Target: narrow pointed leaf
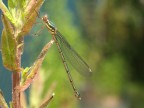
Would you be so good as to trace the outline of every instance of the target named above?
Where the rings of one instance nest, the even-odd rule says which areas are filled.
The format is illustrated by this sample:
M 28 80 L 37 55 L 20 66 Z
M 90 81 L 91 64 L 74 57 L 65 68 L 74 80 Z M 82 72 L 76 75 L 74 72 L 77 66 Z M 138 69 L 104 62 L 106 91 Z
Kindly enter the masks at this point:
M 15 23 L 11 14 L 9 11 L 9 10 L 1 0 L 0 3 L 0 8 L 5 16 L 14 24 Z
M 53 98 L 55 94 L 54 93 L 42 103 L 39 108 L 46 108 L 49 104 Z
M 21 36 L 25 36 L 28 32 L 29 34 L 29 32 L 36 21 L 37 14 L 36 13 L 36 12 L 33 12 L 31 15 L 26 21 L 22 28 L 22 32 L 18 35 Z
M 45 0 L 31 0 L 28 4 L 25 10 L 25 16 L 26 20 L 24 24 L 22 30 L 22 34 L 21 32 L 20 37 L 22 35 L 23 36 L 27 34 L 29 32 L 36 21 L 37 15 L 37 13 L 39 10 L 44 1 Z
M 46 108 L 46 105 L 47 107 L 53 98 L 55 94 L 54 92 L 53 92 L 56 87 L 56 83 L 54 82 L 50 85 L 49 89 L 46 94 L 44 98 L 44 100 L 42 100 L 39 108 Z
M 31 0 L 26 8 L 26 11 L 25 12 L 27 19 L 33 12 L 38 11 L 38 10 L 41 6 L 43 4 L 44 0 Z
M 0 108 L 8 108 L 8 106 L 5 100 L 1 91 L 0 89 Z
M 46 56 L 46 54 L 49 48 L 50 48 L 54 41 L 52 40 L 47 44 L 45 45 L 37 59 L 34 63 L 29 72 L 29 75 L 27 75 L 26 81 L 19 87 L 16 88 L 19 89 L 21 91 L 23 91 L 27 89 L 30 85 L 36 76 L 40 67 L 41 66 L 45 56 Z

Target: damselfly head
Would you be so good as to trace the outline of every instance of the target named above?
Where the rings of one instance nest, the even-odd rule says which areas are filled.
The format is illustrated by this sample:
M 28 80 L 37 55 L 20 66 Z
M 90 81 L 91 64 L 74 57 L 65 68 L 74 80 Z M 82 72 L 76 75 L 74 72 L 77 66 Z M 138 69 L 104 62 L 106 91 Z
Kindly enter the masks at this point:
M 45 14 L 42 18 L 42 20 L 46 22 L 48 20 L 48 16 L 46 15 Z

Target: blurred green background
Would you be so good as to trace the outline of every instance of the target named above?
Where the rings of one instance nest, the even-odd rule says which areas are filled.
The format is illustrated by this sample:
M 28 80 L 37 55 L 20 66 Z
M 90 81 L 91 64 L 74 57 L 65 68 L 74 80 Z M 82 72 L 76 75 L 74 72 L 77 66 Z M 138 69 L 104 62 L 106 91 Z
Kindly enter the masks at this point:
M 36 82 L 35 86 L 30 87 L 28 91 L 26 91 L 28 98 L 28 103 L 30 104 L 30 108 L 35 107 L 39 100 L 47 95 L 48 90 L 50 94 L 53 91 L 56 95 L 52 101 L 47 108 L 144 108 L 144 93 L 143 95 L 144 87 L 144 0 L 46 0 L 41 9 L 40 15 L 48 14 L 49 18 L 69 42 L 72 46 L 84 59 L 89 65 L 92 68 L 93 74 L 91 78 L 84 77 L 82 76 L 72 68 L 70 68 L 75 83 L 82 96 L 82 100 L 78 101 L 74 96 L 74 94 L 65 71 L 59 54 L 56 45 L 53 45 L 50 49 L 43 63 L 42 67 L 40 71 L 39 80 L 35 79 L 34 82 Z M 42 25 L 36 24 L 29 36 L 25 37 L 25 46 L 24 53 L 22 59 L 22 67 L 31 66 L 36 59 L 42 48 L 51 38 L 51 36 L 46 29 L 41 32 L 39 37 L 33 37 L 32 33 L 36 32 Z M 0 86 L 8 103 L 11 99 L 11 73 L 4 69 L 0 59 Z M 0 32 L 2 29 L 2 25 L 1 23 Z M 41 21 L 39 18 L 37 22 Z

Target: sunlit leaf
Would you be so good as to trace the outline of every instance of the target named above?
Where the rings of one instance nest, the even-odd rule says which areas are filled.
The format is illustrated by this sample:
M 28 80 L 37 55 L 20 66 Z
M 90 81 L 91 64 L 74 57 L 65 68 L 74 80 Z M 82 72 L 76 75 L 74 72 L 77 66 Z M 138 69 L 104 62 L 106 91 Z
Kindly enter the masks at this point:
M 8 106 L 5 100 L 1 91 L 0 89 L 0 108 L 8 108 Z
M 25 81 L 28 75 L 28 73 L 31 67 L 26 67 L 23 71 L 22 69 L 21 78 L 21 83 L 22 85 Z
M 0 2 L 0 8 L 5 16 L 11 21 L 11 23 L 15 24 L 13 23 L 15 23 L 10 12 L 9 11 L 9 10 L 1 0 Z
M 12 15 L 16 12 L 16 3 L 18 3 L 13 0 L 8 0 L 8 5 L 9 11 L 10 11 Z
M 18 3 L 14 1 L 16 0 L 8 0 L 8 5 L 9 9 L 11 9 L 15 7 L 16 7 L 16 3 Z
M 14 36 L 13 29 L 11 25 L 7 19 L 4 15 L 2 15 L 2 19 L 4 27 L 4 28 L 2 32 L 2 40 L 1 38 L 2 43 L 1 41 L 2 47 L 2 55 L 3 65 L 9 70 L 14 71 L 12 70 L 17 70 L 17 61 L 16 57 L 17 47 L 16 49 L 17 44 Z
M 22 8 L 20 9 L 24 8 L 24 4 L 25 5 L 27 0 L 8 0 L 8 5 L 9 9 L 16 8 Z

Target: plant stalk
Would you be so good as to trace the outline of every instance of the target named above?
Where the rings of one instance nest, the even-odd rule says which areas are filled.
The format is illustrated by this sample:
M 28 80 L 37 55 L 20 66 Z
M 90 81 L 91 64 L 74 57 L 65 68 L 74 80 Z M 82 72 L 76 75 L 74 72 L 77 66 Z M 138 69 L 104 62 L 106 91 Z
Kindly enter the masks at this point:
M 20 86 L 20 79 L 21 75 L 20 77 L 21 69 L 21 57 L 23 50 L 23 46 L 22 46 L 18 48 L 17 51 L 17 64 L 19 68 L 14 72 L 13 71 L 12 78 L 12 98 L 13 108 L 21 108 L 21 96 L 20 98 L 21 95 L 21 91 L 20 93 L 19 89 L 15 89 Z M 18 38 L 18 45 L 23 43 L 23 37 L 19 37 L 21 38 Z
M 18 89 L 15 89 L 16 87 L 20 85 L 20 72 L 13 72 L 12 77 L 12 82 L 13 80 L 12 85 L 12 98 L 13 108 L 21 108 L 20 99 L 20 93 Z

